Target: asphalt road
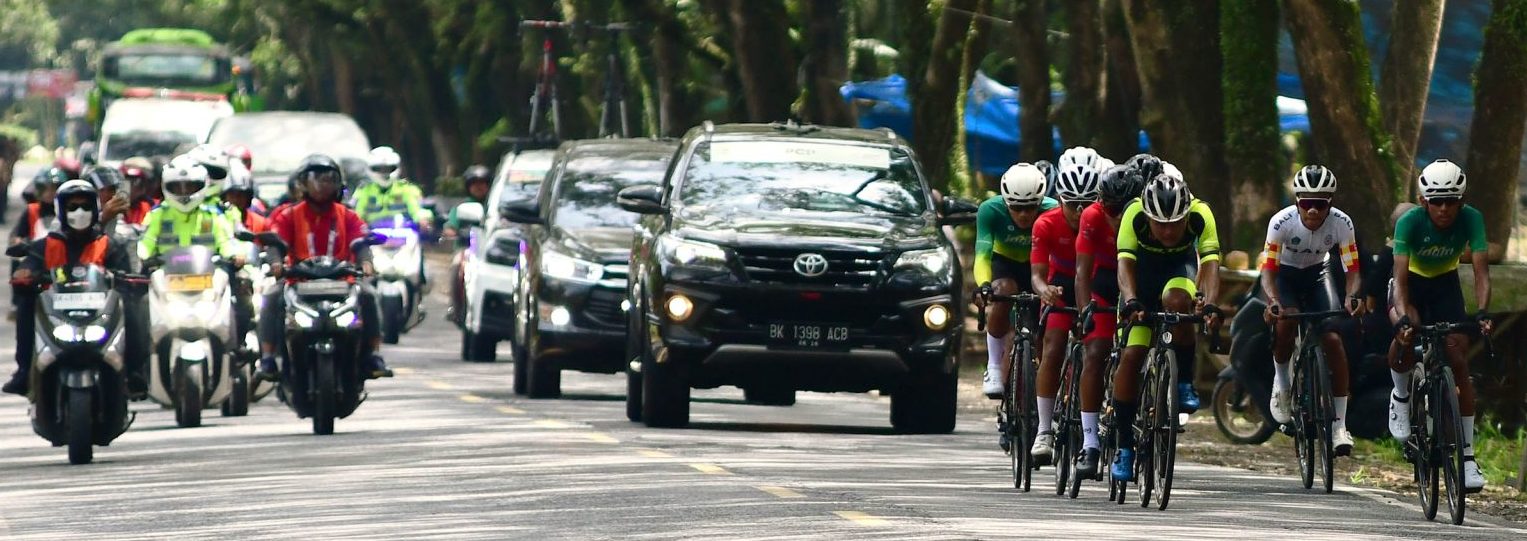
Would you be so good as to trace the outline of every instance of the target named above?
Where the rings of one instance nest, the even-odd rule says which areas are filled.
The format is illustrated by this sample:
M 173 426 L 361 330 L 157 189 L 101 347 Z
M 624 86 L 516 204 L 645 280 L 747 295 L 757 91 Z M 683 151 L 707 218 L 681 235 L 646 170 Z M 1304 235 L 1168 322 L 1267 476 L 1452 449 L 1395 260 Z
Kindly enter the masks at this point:
M 697 392 L 689 430 L 651 430 L 623 419 L 623 377 L 566 373 L 562 400 L 528 400 L 510 394 L 510 364 L 468 364 L 457 359 L 459 333 L 439 319 L 443 309 L 436 295 L 430 320 L 385 351 L 399 376 L 370 386 L 370 398 L 353 417 L 338 422 L 336 435 L 320 437 L 272 397 L 253 406 L 248 418 L 209 417 L 204 428 L 175 429 L 172 412 L 147 403 L 135 403 L 136 424 L 110 447 L 97 449 L 95 464 L 70 467 L 63 452 L 31 433 L 25 399 L 5 395 L 0 406 L 0 539 L 249 539 L 253 538 L 720 539 L 843 538 L 924 539 L 1254 539 L 1291 537 L 1341 539 L 1524 539 L 1527 532 L 1476 514 L 1463 528 L 1422 521 L 1411 496 L 1341 486 L 1331 495 L 1306 492 L 1296 479 L 1180 462 L 1169 511 L 1106 503 L 1107 488 L 1089 484 L 1075 501 L 1044 492 L 1019 493 L 1010 488 L 1006 458 L 997 447 L 989 417 L 962 417 L 955 435 L 895 436 L 888 425 L 888 400 L 873 396 L 800 393 L 799 404 L 787 408 L 744 405 L 736 388 Z M 8 328 L 0 342 L 8 372 L 14 339 Z M 1036 475 L 1036 485 L 1052 478 L 1047 468 Z

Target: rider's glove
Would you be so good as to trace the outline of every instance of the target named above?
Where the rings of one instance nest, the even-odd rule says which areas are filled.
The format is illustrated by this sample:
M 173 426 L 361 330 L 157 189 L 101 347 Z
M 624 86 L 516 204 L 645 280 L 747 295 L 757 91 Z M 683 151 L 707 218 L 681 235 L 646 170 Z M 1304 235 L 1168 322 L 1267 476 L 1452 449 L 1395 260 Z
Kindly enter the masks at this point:
M 985 282 L 979 286 L 979 295 L 982 297 L 990 297 L 994 292 L 991 282 Z
M 1404 331 L 1412 326 L 1412 322 L 1408 315 L 1402 315 L 1399 319 L 1395 325 L 1395 332 L 1398 333 Z
M 1475 318 L 1476 322 L 1482 325 L 1488 323 L 1493 323 L 1493 318 L 1486 310 L 1480 310 L 1476 313 Z
M 1119 317 L 1122 320 L 1130 319 L 1133 315 L 1144 310 L 1144 305 L 1137 299 L 1132 298 L 1124 302 L 1120 307 L 1118 311 Z
M 1211 316 L 1219 317 L 1223 315 L 1222 309 L 1213 304 L 1205 304 L 1199 311 L 1200 315 L 1206 317 Z

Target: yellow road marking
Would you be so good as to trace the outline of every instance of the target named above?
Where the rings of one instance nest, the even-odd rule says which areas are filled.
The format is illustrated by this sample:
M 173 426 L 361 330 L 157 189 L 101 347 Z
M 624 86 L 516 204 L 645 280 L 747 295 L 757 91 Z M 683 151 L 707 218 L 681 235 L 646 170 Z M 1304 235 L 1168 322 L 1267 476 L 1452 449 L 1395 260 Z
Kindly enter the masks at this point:
M 547 428 L 567 428 L 571 426 L 570 424 L 555 420 L 544 419 L 535 421 L 536 425 Z
M 479 403 L 487 401 L 482 397 L 470 394 L 464 394 L 459 397 L 460 400 L 470 403 Z
M 857 511 L 834 511 L 834 514 L 862 526 L 883 526 L 889 523 L 885 519 Z
M 415 370 L 412 368 L 403 367 L 393 368 L 394 375 L 407 375 L 415 373 Z
M 431 388 L 438 390 L 447 390 L 455 388 L 447 383 L 440 381 L 431 381 L 426 384 Z
M 499 412 L 512 415 L 520 415 L 525 414 L 525 411 L 511 406 L 507 406 L 501 405 L 496 408 Z
M 698 464 L 690 464 L 690 467 L 702 473 L 713 475 L 729 475 L 730 472 L 719 466 L 712 464 L 696 463 Z
M 764 485 L 765 486 L 756 486 L 757 489 L 782 499 L 796 499 L 805 498 L 805 496 L 788 488 Z
M 620 443 L 618 439 L 602 433 L 591 432 L 582 434 L 582 436 L 594 442 L 614 444 Z
M 672 455 L 659 451 L 647 449 L 642 449 L 637 451 L 641 455 L 648 458 L 672 458 Z

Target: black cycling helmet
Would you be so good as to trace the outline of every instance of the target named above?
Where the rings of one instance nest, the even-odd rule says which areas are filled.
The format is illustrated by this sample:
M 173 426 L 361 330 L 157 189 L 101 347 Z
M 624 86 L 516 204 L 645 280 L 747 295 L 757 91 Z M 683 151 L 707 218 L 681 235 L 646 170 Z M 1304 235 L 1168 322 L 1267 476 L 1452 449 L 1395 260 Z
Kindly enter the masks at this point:
M 1162 160 L 1151 154 L 1145 153 L 1141 153 L 1132 157 L 1126 161 L 1126 166 L 1141 171 L 1141 178 L 1146 180 L 1153 179 L 1157 176 L 1163 173 L 1163 169 Z M 1142 187 L 1144 183 L 1142 180 Z
M 1112 212 L 1116 213 L 1124 208 L 1127 204 L 1140 196 L 1146 181 L 1140 170 L 1126 165 L 1116 165 L 1104 171 L 1100 177 L 1099 200 Z
M 1056 187 L 1058 174 L 1058 169 L 1054 164 L 1047 160 L 1040 160 L 1032 163 L 1045 176 L 1046 196 L 1053 197 L 1056 191 Z
M 83 179 L 88 181 L 99 191 L 110 189 L 116 190 L 121 188 L 125 183 L 125 179 L 121 172 L 116 168 L 105 166 L 95 166 L 87 170 Z
M 464 183 L 470 183 L 476 181 L 490 182 L 492 177 L 491 171 L 486 167 L 482 165 L 472 165 L 466 169 L 463 175 Z

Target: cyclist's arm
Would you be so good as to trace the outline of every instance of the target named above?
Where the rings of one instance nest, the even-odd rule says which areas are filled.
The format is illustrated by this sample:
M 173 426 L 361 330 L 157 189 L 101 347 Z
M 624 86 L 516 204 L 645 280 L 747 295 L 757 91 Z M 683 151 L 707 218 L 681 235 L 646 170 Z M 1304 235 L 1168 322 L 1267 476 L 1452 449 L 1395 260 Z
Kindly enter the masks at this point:
M 1117 275 L 1119 288 L 1122 301 L 1125 302 L 1138 299 L 1135 275 L 1136 260 L 1132 257 L 1125 257 L 1121 251 L 1118 261 Z
M 1091 281 L 1094 275 L 1095 257 L 1089 252 L 1083 252 L 1079 251 L 1076 256 L 1077 274 L 1074 287 L 1075 301 L 1074 306 L 1080 307 L 1085 306 L 1091 301 Z
M 1137 200 L 1127 207 L 1120 221 L 1117 231 L 1116 245 L 1117 251 L 1117 276 L 1122 302 L 1139 299 L 1136 289 L 1136 259 L 1135 252 L 1139 246 L 1138 238 L 1134 230 L 1134 219 L 1141 214 L 1141 203 Z
M 1417 313 L 1411 305 L 1409 295 L 1409 260 L 1411 256 L 1407 253 L 1403 254 L 1398 251 L 1400 245 L 1397 240 L 1394 261 L 1394 295 L 1395 307 L 1403 314 L 1410 317 L 1413 324 L 1419 323 Z
M 1488 311 L 1491 294 L 1491 286 L 1488 263 L 1488 255 L 1486 251 L 1478 250 L 1472 252 L 1472 263 L 1477 310 Z
M 1278 296 L 1276 284 L 1278 269 L 1276 265 L 1270 267 L 1264 266 L 1260 274 L 1260 285 L 1266 297 L 1268 306 L 1281 306 L 1281 300 Z
M 1042 221 L 1036 221 L 1031 230 L 1032 243 L 1030 252 L 1031 286 L 1032 291 L 1043 294 L 1047 291 L 1049 270 L 1048 265 L 1049 255 L 1052 250 L 1050 245 L 1053 241 L 1053 237 L 1050 233 L 1048 224 Z
M 974 278 L 977 285 L 987 284 L 992 280 L 991 263 L 994 244 L 993 236 L 995 218 L 1001 218 L 990 211 L 988 205 L 982 205 L 978 211 L 977 228 L 977 235 L 975 245 L 976 254 L 973 269 Z
M 410 186 L 410 193 L 407 199 L 408 210 L 412 219 L 421 226 L 432 225 L 433 217 L 433 213 L 423 207 L 421 204 L 423 196 L 422 191 L 415 186 Z
M 1266 297 L 1268 306 L 1281 306 L 1276 285 L 1276 280 L 1279 267 L 1279 257 L 1281 253 L 1281 244 L 1277 230 L 1280 213 L 1274 215 L 1270 221 L 1267 231 L 1260 276 L 1260 285 Z
M 1361 253 L 1358 247 L 1354 224 L 1345 213 L 1333 209 L 1332 214 L 1339 219 L 1341 238 L 1338 243 L 1338 251 L 1346 276 L 1346 296 L 1348 300 L 1343 301 L 1343 306 L 1351 306 L 1351 299 L 1362 299 L 1361 260 Z
M 149 213 L 144 222 L 144 231 L 138 242 L 138 251 L 140 259 L 147 259 L 153 256 L 157 253 L 157 245 L 163 225 L 162 212 L 156 209 Z
M 1219 277 L 1220 245 L 1214 216 L 1207 204 L 1197 200 L 1194 204 L 1200 206 L 1199 212 L 1204 222 L 1204 228 L 1197 241 L 1197 249 L 1199 256 L 1198 288 L 1208 303 L 1213 305 L 1217 302 L 1220 283 Z
M 1220 282 L 1218 274 L 1220 267 L 1218 259 L 1214 260 L 1200 261 L 1197 279 L 1199 291 L 1203 294 L 1204 302 L 1208 304 L 1217 304 Z

